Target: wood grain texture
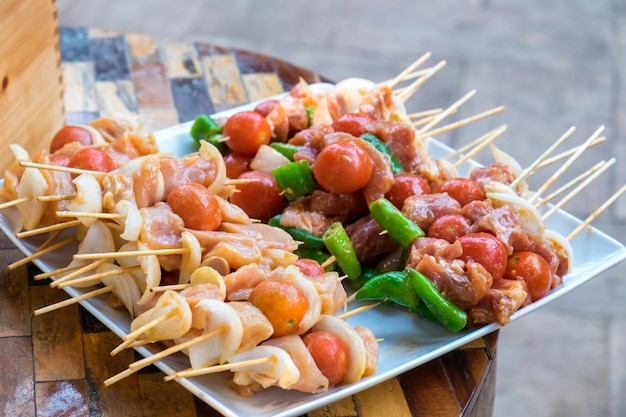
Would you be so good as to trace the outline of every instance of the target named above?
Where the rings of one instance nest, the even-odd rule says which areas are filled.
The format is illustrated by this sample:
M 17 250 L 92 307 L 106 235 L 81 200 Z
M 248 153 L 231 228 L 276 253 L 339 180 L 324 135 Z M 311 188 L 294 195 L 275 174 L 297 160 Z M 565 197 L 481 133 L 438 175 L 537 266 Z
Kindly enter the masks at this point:
M 64 124 L 62 74 L 58 38 L 58 25 L 56 13 L 56 3 L 52 1 L 37 1 L 5 0 L 0 3 L 0 83 L 0 125 L 3 129 L 2 148 L 5 149 L 9 143 L 17 143 L 33 152 L 43 148 L 49 142 L 54 132 Z M 9 152 L 1 152 L 0 157 L 0 168 L 3 172 L 12 161 L 13 155 Z

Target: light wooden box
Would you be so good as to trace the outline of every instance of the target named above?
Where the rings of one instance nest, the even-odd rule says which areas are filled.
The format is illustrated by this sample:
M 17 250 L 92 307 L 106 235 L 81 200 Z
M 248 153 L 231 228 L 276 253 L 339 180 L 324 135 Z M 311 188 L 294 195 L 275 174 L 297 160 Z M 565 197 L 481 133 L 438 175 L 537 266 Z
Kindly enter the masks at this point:
M 7 145 L 17 142 L 32 154 L 47 146 L 54 133 L 64 124 L 63 87 L 57 13 L 55 0 L 0 0 L 0 173 L 4 171 L 14 159 Z

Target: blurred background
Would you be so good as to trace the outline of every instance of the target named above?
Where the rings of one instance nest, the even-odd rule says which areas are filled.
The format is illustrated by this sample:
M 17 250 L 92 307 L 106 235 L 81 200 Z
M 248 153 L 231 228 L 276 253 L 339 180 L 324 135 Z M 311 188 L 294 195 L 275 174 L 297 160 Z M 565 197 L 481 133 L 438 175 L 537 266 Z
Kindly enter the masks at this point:
M 407 103 L 409 112 L 449 106 L 473 88 L 478 92 L 450 121 L 466 117 L 504 104 L 506 112 L 436 138 L 455 148 L 506 122 L 508 130 L 496 145 L 513 156 L 526 167 L 571 126 L 578 128 L 568 147 L 581 143 L 603 125 L 608 142 L 586 152 L 571 170 L 571 178 L 600 160 L 616 157 L 619 162 L 564 208 L 579 217 L 586 217 L 626 182 L 626 118 L 619 117 L 626 112 L 625 82 L 626 68 L 626 0 L 526 0 L 440 0 L 436 1 L 402 0 L 382 2 L 371 0 L 264 1 L 160 0 L 57 0 L 60 26 L 82 26 L 147 34 L 158 39 L 186 39 L 265 53 L 315 71 L 334 81 L 357 76 L 379 81 L 391 78 L 428 50 L 433 53 L 429 65 L 445 59 L 448 65 L 431 79 Z M 626 313 L 626 266 L 620 265 L 553 303 L 509 325 L 500 332 L 495 416 L 626 416 L 626 358 L 626 322 L 620 318 Z M 597 228 L 624 242 L 626 235 L 626 198 L 619 199 L 593 223 Z M 549 173 L 534 175 L 535 188 Z M 483 162 L 493 161 L 487 151 L 477 158 Z

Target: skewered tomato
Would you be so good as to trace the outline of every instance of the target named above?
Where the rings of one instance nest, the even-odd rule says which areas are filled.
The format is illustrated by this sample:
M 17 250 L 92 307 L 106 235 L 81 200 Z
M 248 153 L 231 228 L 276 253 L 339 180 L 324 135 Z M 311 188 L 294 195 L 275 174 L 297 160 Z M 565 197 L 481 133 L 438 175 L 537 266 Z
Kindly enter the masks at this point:
M 272 325 L 274 330 L 273 337 L 278 337 L 293 334 L 296 332 L 309 307 L 309 303 L 307 298 L 303 291 L 294 283 L 288 279 L 274 278 L 269 278 L 256 285 L 249 295 L 249 302 L 259 309 L 265 315 Z
M 485 195 L 479 183 L 473 180 L 459 177 L 460 178 L 452 178 L 444 181 L 436 186 L 434 192 L 440 193 L 444 192 L 448 193 L 448 195 L 456 200 L 463 206 L 475 200 L 485 200 Z
M 322 267 L 316 260 L 304 258 L 300 258 L 295 262 L 295 266 L 299 268 L 303 275 L 310 277 L 318 276 L 322 275 L 326 272 Z
M 254 171 L 247 171 L 237 178 L 250 181 L 248 182 L 236 185 L 236 190 L 230 199 L 231 202 L 241 208 L 252 218 L 262 220 L 267 220 L 277 214 L 281 209 L 283 198 L 282 200 L 281 191 L 274 177 L 269 173 Z
M 227 153 L 223 158 L 225 164 L 226 170 L 226 175 L 230 178 L 237 178 L 245 172 L 250 170 L 251 157 L 245 156 L 235 153 Z
M 508 259 L 506 271 L 504 277 L 508 279 L 519 280 L 521 279 L 525 281 L 530 297 L 533 302 L 545 296 L 551 288 L 552 278 L 550 267 L 546 260 L 537 253 L 529 251 L 514 252 Z
M 360 136 L 367 132 L 366 127 L 367 124 L 373 122 L 373 118 L 369 115 L 360 113 L 346 113 L 338 119 L 332 123 L 333 129 L 337 132 L 343 132 L 348 133 L 356 137 Z
M 70 160 L 68 167 L 86 170 L 104 172 L 109 172 L 117 168 L 117 165 L 111 156 L 102 150 L 95 148 L 84 148 L 76 152 Z
M 221 224 L 222 218 L 222 214 L 219 203 L 213 193 L 200 184 L 194 183 L 187 183 L 174 188 L 167 197 L 167 202 L 174 212 L 182 218 L 186 227 L 193 229 L 211 231 L 216 229 Z
M 369 181 L 373 172 L 373 163 L 367 152 L 350 139 L 340 139 L 322 149 L 317 158 L 314 165 L 314 175 L 316 180 L 322 187 L 328 191 L 339 194 L 352 193 L 364 187 Z
M 496 281 L 504 276 L 507 266 L 507 250 L 503 243 L 494 236 L 485 232 L 478 232 L 464 235 L 458 238 L 462 245 L 463 251 L 462 259 L 466 261 L 470 259 L 483 265 L 492 276 L 493 280 Z
M 319 331 L 306 334 L 302 339 L 321 372 L 329 381 L 329 385 L 332 386 L 339 384 L 347 374 L 349 365 L 349 359 L 348 348 L 345 342 L 337 336 L 328 332 Z
M 269 144 L 272 132 L 270 125 L 266 119 L 260 113 L 253 111 L 244 111 L 233 114 L 225 123 L 223 129 L 223 135 L 229 139 L 226 142 L 227 146 L 234 152 L 247 156 L 254 156 L 261 145 L 265 145 Z
M 471 225 L 468 219 L 459 214 L 447 214 L 449 215 L 444 215 L 435 219 L 433 223 L 429 226 L 427 235 L 430 237 L 444 239 L 451 243 L 453 243 L 460 237 L 468 233 Z
M 426 194 L 430 193 L 430 188 L 427 181 L 422 177 L 418 175 L 409 173 L 400 173 L 395 176 L 391 187 L 386 196 L 386 198 L 394 204 L 397 208 L 401 209 L 405 199 L 411 196 Z
M 90 131 L 83 127 L 70 125 L 66 125 L 57 132 L 52 139 L 50 145 L 50 153 L 53 153 L 62 148 L 66 144 L 74 142 L 78 142 L 83 145 L 87 146 L 92 144 L 92 137 Z

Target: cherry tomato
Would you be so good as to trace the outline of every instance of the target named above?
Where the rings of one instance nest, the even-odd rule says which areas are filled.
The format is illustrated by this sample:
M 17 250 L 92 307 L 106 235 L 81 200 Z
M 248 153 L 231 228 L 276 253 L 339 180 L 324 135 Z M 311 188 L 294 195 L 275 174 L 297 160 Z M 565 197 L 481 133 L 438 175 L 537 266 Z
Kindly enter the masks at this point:
M 274 330 L 273 337 L 279 337 L 292 334 L 296 334 L 301 320 L 303 319 L 309 307 L 309 303 L 307 298 L 303 291 L 294 283 L 290 280 L 278 278 L 269 278 L 262 281 L 254 287 L 249 296 L 248 301 L 260 310 L 265 315 L 272 325 Z
M 552 280 L 552 276 L 548 262 L 541 256 L 535 252 L 527 251 L 515 252 L 508 257 L 507 266 L 504 278 L 516 280 L 523 279 L 526 283 L 527 289 L 532 301 L 535 301 L 545 296 L 551 288 Z
M 319 331 L 306 334 L 303 338 L 303 342 L 311 354 L 317 366 L 322 373 L 329 381 L 329 386 L 334 386 L 342 382 L 348 371 L 349 367 L 349 356 L 348 348 L 345 342 L 337 336 L 331 333 Z
M 108 172 L 117 168 L 117 164 L 109 154 L 97 148 L 83 148 L 74 154 L 70 160 L 68 167 L 86 170 L 104 172 Z
M 361 189 L 369 182 L 373 172 L 373 163 L 366 151 L 349 139 L 341 139 L 323 148 L 317 157 L 313 168 L 314 176 L 317 181 L 322 187 L 328 191 L 339 194 L 351 193 Z
M 268 115 L 279 102 L 278 100 L 272 99 L 271 100 L 267 100 L 260 103 L 255 107 L 254 111 L 260 114 L 264 117 L 267 117 Z
M 409 173 L 400 173 L 395 176 L 391 187 L 386 196 L 387 199 L 394 204 L 397 208 L 401 209 L 406 198 L 415 195 L 430 194 L 430 188 L 428 182 L 422 177 L 418 175 Z
M 303 258 L 296 260 L 295 264 L 305 276 L 310 277 L 319 276 L 324 274 L 325 272 L 321 265 L 316 261 L 312 259 Z
M 222 218 L 222 212 L 218 201 L 211 191 L 200 184 L 194 183 L 188 183 L 177 186 L 167 195 L 167 202 L 174 212 L 182 218 L 186 227 L 197 230 L 204 230 L 211 231 L 216 229 L 221 224 Z
M 470 202 L 477 200 L 485 200 L 485 195 L 479 183 L 473 180 L 465 178 L 451 178 L 442 182 L 436 186 L 434 192 L 439 193 L 446 192 L 451 197 L 458 201 L 463 207 Z
M 224 142 L 234 152 L 247 156 L 254 156 L 261 145 L 265 145 L 269 144 L 272 132 L 269 122 L 259 113 L 252 111 L 243 111 L 235 114 L 228 118 L 223 128 L 223 135 L 229 139 Z
M 83 127 L 70 125 L 68 125 L 61 128 L 53 137 L 50 144 L 50 153 L 53 153 L 62 148 L 65 144 L 73 142 L 78 142 L 83 145 L 87 146 L 92 144 L 92 137 L 90 131 Z
M 429 226 L 427 234 L 430 237 L 444 239 L 451 243 L 453 243 L 460 237 L 468 233 L 471 225 L 468 219 L 459 214 L 447 214 L 449 215 L 444 215 L 435 219 L 433 223 Z
M 236 190 L 231 197 L 230 201 L 242 209 L 252 218 L 262 220 L 266 220 L 280 212 L 283 200 L 280 189 L 274 177 L 269 173 L 253 170 L 244 173 L 237 178 L 242 179 L 251 180 L 243 184 L 237 184 L 235 187 Z
M 346 113 L 338 119 L 333 122 L 332 125 L 333 129 L 337 132 L 343 132 L 348 133 L 356 137 L 360 136 L 367 132 L 366 128 L 365 126 L 369 123 L 373 122 L 373 118 L 369 114 L 355 113 Z
M 237 178 L 245 172 L 250 170 L 251 157 L 245 156 L 232 152 L 224 155 L 223 159 L 226 167 L 226 173 L 229 178 Z
M 462 259 L 466 261 L 470 259 L 483 265 L 487 271 L 491 273 L 493 280 L 496 281 L 503 277 L 506 270 L 508 254 L 506 248 L 502 242 L 493 235 L 485 232 L 476 232 L 467 234 L 458 238 L 462 245 L 463 251 Z

